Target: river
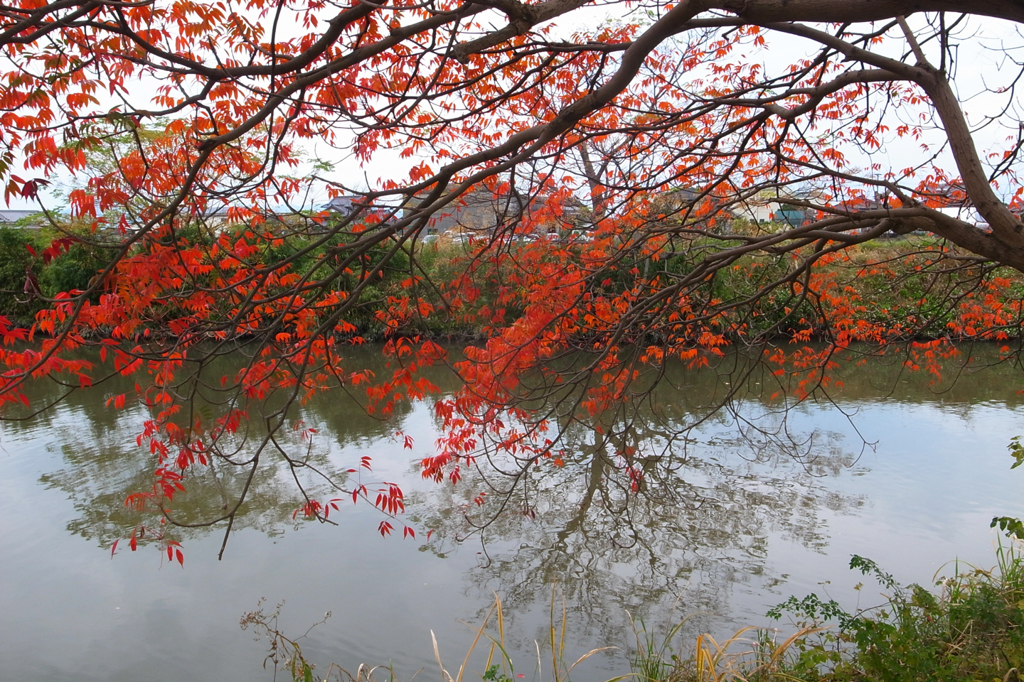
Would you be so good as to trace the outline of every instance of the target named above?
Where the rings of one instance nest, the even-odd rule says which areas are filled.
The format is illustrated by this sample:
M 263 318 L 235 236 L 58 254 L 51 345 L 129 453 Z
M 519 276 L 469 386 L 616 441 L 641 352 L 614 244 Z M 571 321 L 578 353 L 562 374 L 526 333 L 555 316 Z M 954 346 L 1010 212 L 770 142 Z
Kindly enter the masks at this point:
M 717 416 L 682 437 L 677 433 L 727 390 L 731 372 L 673 369 L 627 430 L 642 443 L 636 459 L 646 472 L 642 494 L 629 496 L 614 486 L 600 437 L 592 431 L 566 434 L 574 449 L 564 467 L 530 471 L 527 493 L 515 493 L 504 508 L 491 498 L 487 527 L 474 532 L 463 515 L 484 485 L 471 475 L 455 486 L 421 480 L 417 467 L 438 436 L 431 403 L 403 405 L 389 421 L 370 418 L 354 402 L 328 393 L 304 406 L 297 417 L 316 430 L 312 452 L 319 466 L 339 473 L 369 455 L 372 479 L 397 482 L 406 490 L 407 522 L 416 538 L 377 535 L 380 514 L 366 504 L 345 504 L 331 516 L 338 526 L 292 519 L 302 500 L 283 469 L 269 467 L 262 473 L 220 561 L 221 528 L 180 531 L 186 557 L 183 568 L 150 545 L 111 556 L 111 543 L 127 534 L 137 521 L 123 498 L 150 485 L 149 451 L 135 444 L 146 411 L 137 405 L 114 411 L 105 399 L 131 389 L 126 379 L 73 395 L 39 418 L 0 427 L 0 679 L 147 681 L 273 679 L 263 666 L 267 643 L 238 627 L 239 618 L 265 598 L 268 609 L 283 601 L 279 628 L 296 637 L 330 611 L 333 616 L 303 639 L 305 654 L 323 666 L 332 660 L 353 672 L 360 663 L 393 665 L 399 681 L 438 675 L 431 631 L 447 668 L 457 668 L 473 640 L 473 629 L 499 594 L 506 618 L 506 640 L 524 680 L 538 679 L 534 641 L 547 642 L 553 589 L 567 613 L 566 661 L 600 645 L 624 648 L 594 656 L 574 671 L 573 680 L 591 682 L 628 672 L 627 649 L 635 642 L 630 617 L 656 634 L 689 617 L 677 645 L 685 649 L 702 629 L 723 635 L 745 624 L 770 625 L 763 613 L 790 595 L 828 594 L 849 607 L 876 604 L 880 588 L 853 589 L 864 578 L 846 568 L 852 553 L 870 557 L 903 582 L 927 582 L 953 558 L 987 568 L 994 563 L 992 515 L 1024 515 L 1024 472 L 1010 471 L 1009 440 L 1024 431 L 1020 370 L 1007 364 L 984 368 L 995 353 L 983 347 L 966 367 L 947 367 L 942 379 L 903 371 L 898 360 L 842 366 L 843 387 L 782 413 L 759 392 L 756 376 L 732 404 L 738 417 Z M 198 484 L 181 503 L 183 518 L 202 518 L 225 491 Z M 400 430 L 415 440 L 411 452 L 392 436 Z M 40 385 L 33 399 L 55 395 L 54 388 Z

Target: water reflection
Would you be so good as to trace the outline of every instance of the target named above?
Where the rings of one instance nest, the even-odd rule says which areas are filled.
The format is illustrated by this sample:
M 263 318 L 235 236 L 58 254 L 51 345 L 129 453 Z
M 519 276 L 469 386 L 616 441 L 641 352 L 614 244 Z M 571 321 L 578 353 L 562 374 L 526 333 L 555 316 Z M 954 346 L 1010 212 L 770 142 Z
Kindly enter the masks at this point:
M 819 552 L 828 545 L 828 527 L 818 512 L 823 509 L 847 515 L 863 505 L 863 497 L 836 492 L 821 478 L 848 469 L 855 460 L 838 435 L 818 435 L 813 468 L 792 460 L 772 458 L 763 449 L 754 458 L 748 439 L 731 436 L 726 424 L 715 423 L 691 434 L 691 440 L 676 447 L 656 447 L 659 456 L 639 460 L 646 475 L 642 492 L 630 492 L 607 434 L 614 429 L 573 439 L 573 456 L 561 467 L 530 467 L 509 494 L 477 504 L 479 493 L 490 490 L 481 475 L 417 496 L 410 505 L 425 526 L 437 530 L 441 540 L 430 547 L 442 555 L 463 538 L 478 533 L 482 554 L 479 568 L 465 577 L 481 594 L 499 590 L 510 612 L 524 611 L 548 598 L 553 583 L 558 583 L 568 603 L 587 615 L 583 634 L 604 641 L 626 641 L 629 627 L 622 617 L 623 609 L 642 616 L 649 605 L 681 603 L 687 613 L 729 611 L 722 585 L 753 581 L 760 585 L 780 581 L 766 566 L 769 536 L 782 537 Z M 667 423 L 667 440 L 677 430 Z
M 288 428 L 275 432 L 274 445 L 255 462 L 252 453 L 268 431 L 258 417 L 245 424 L 238 434 L 222 438 L 221 450 L 235 455 L 228 458 L 210 458 L 208 464 L 189 468 L 186 490 L 174 496 L 173 507 L 163 520 L 150 509 L 138 509 L 125 503 L 130 495 L 152 489 L 155 456 L 138 436 L 152 412 L 141 405 L 129 403 L 127 409 L 115 410 L 107 400 L 119 394 L 134 396 L 134 379 L 114 375 L 102 385 L 103 391 L 73 391 L 54 408 L 29 419 L 5 421 L 7 433 L 46 438 L 49 449 L 61 452 L 65 467 L 41 476 L 43 487 L 63 491 L 80 515 L 68 523 L 67 530 L 107 547 L 140 529 L 136 540 L 143 545 L 165 540 L 183 541 L 226 530 L 222 517 L 242 499 L 230 530 L 254 529 L 273 537 L 302 524 L 296 514 L 308 497 L 335 496 L 347 482 L 353 462 L 336 460 L 334 454 L 345 447 L 382 440 L 393 432 L 394 422 L 370 417 L 356 398 L 340 392 L 292 415 Z M 36 381 L 27 392 L 32 405 L 47 404 L 64 395 L 66 389 L 56 382 Z M 231 374 L 245 359 L 222 357 L 204 367 L 196 382 Z M 290 461 L 273 455 L 276 450 L 302 454 Z M 403 403 L 395 409 L 396 419 L 410 412 L 412 406 Z M 207 414 L 213 411 L 200 402 L 196 409 Z M 310 429 L 321 435 L 310 439 Z M 380 358 L 368 353 L 366 360 Z
M 1016 371 L 1000 365 L 977 377 L 971 364 L 952 385 L 906 372 L 898 361 L 840 366 L 841 387 L 786 410 L 768 387 L 774 379 L 748 358 L 730 357 L 700 373 L 671 365 L 659 387 L 628 413 L 600 415 L 600 427 L 566 419 L 553 421 L 565 461 L 521 468 L 513 461 L 494 460 L 517 478 L 495 477 L 492 467 L 470 473 L 456 486 L 420 480 L 415 462 L 429 453 L 437 431 L 431 404 L 399 405 L 392 420 L 375 419 L 360 408 L 359 397 L 328 393 L 295 410 L 288 421 L 316 430 L 308 461 L 348 486 L 348 470 L 364 456 L 374 456 L 374 480 L 393 480 L 407 488 L 407 518 L 417 531 L 416 541 L 382 540 L 373 533 L 379 518 L 363 505 L 338 519 L 361 526 L 302 530 L 292 514 L 304 502 L 284 461 L 263 461 L 234 528 L 241 530 L 222 565 L 213 561 L 221 537 L 202 537 L 218 528 L 153 529 L 195 544 L 183 571 L 161 572 L 131 564 L 130 557 L 107 558 L 112 540 L 127 537 L 141 518 L 123 503 L 127 494 L 152 485 L 152 456 L 135 442 L 140 424 L 150 413 L 137 404 L 119 412 L 103 404 L 108 397 L 133 390 L 127 379 L 113 378 L 100 394 L 76 391 L 55 410 L 32 421 L 3 424 L 5 449 L 16 454 L 15 443 L 45 443 L 60 462 L 8 487 L 68 499 L 73 507 L 55 517 L 70 533 L 99 548 L 96 575 L 117 572 L 107 588 L 67 588 L 80 596 L 94 589 L 117 602 L 123 581 L 145 583 L 138 604 L 188 620 L 164 595 L 168 579 L 182 582 L 177 598 L 219 604 L 204 637 L 219 652 L 239 615 L 260 597 L 309 599 L 309 615 L 295 616 L 299 627 L 319 619 L 325 609 L 361 614 L 340 645 L 328 636 L 318 643 L 324 659 L 339 659 L 339 645 L 358 662 L 409 658 L 410 672 L 432 660 L 427 630 L 449 638 L 498 592 L 507 606 L 509 641 L 521 652 L 533 650 L 532 639 L 545 640 L 551 585 L 557 582 L 570 608 L 570 643 L 577 655 L 593 647 L 630 641 L 625 609 L 657 629 L 658 622 L 705 611 L 752 623 L 770 603 L 840 574 L 850 551 L 869 555 L 888 566 L 885 542 L 950 559 L 964 536 L 979 537 L 993 513 L 1018 514 L 1003 473 L 1006 433 L 1022 432 L 1013 415 L 1020 406 Z M 191 523 L 215 516 L 243 488 L 249 469 L 219 465 L 197 471 L 186 495 L 175 501 L 176 518 Z M 7 560 L 13 576 L 46 574 L 38 545 L 21 545 Z M 299 429 L 280 434 L 284 446 L 298 450 L 311 447 Z M 397 429 L 416 437 L 412 453 L 392 438 Z M 39 383 L 35 399 L 55 398 L 61 387 Z M 993 452 L 994 469 L 962 453 Z M 315 494 L 331 494 L 314 476 L 303 480 Z M 900 578 L 926 581 L 936 566 L 925 568 Z M 871 447 L 878 439 L 890 447 L 886 458 L 878 458 Z M 740 391 L 729 395 L 738 374 L 751 375 Z M 13 613 L 27 613 L 18 598 L 7 597 Z M 59 534 L 40 541 L 44 548 L 67 538 Z M 433 380 L 453 389 L 451 377 L 440 373 Z M 371 349 L 356 362 L 379 362 Z M 709 408 L 724 400 L 727 410 L 711 415 Z M 38 632 L 55 627 L 40 614 Z M 637 480 L 625 475 L 627 464 L 643 475 Z M 693 630 L 716 624 L 695 618 Z M 124 630 L 110 617 L 109 632 Z M 425 640 L 414 652 L 412 642 L 421 634 Z M 463 652 L 457 642 L 441 650 Z
M 744 355 L 730 355 L 711 368 L 693 372 L 680 363 L 669 366 L 656 388 L 623 412 L 599 416 L 600 428 L 565 418 L 554 426 L 565 466 L 522 467 L 521 463 L 493 460 L 454 490 L 430 488 L 409 498 L 409 513 L 422 530 L 434 529 L 442 540 L 430 546 L 439 555 L 477 531 L 495 567 L 513 560 L 502 547 L 511 538 L 521 538 L 515 560 L 532 579 L 512 581 L 533 600 L 532 583 L 547 584 L 548 577 L 561 574 L 587 576 L 605 572 L 623 556 L 644 557 L 632 563 L 647 572 L 628 580 L 679 584 L 695 571 L 710 571 L 709 556 L 720 556 L 731 569 L 756 574 L 767 528 L 815 549 L 828 542 L 815 510 L 850 511 L 862 502 L 831 493 L 818 479 L 835 475 L 856 462 L 869 442 L 819 428 L 793 428 L 794 417 L 827 407 L 856 428 L 858 406 L 885 398 L 903 403 L 927 401 L 963 417 L 977 404 L 997 399 L 1010 409 L 1018 406 L 1022 397 L 1005 387 L 1016 380 L 1016 369 L 1005 365 L 985 368 L 985 381 L 973 380 L 973 373 L 999 357 L 989 348 L 970 363 L 950 361 L 944 379 L 907 371 L 900 358 L 844 363 L 834 372 L 842 387 L 794 407 L 768 391 L 777 382 L 762 365 Z M 367 414 L 360 396 L 337 392 L 313 399 L 293 415 L 292 423 L 318 432 L 313 444 L 303 440 L 301 428 L 277 435 L 282 446 L 293 451 L 306 450 L 311 471 L 296 471 L 283 461 L 233 467 L 221 461 L 192 471 L 187 492 L 175 499 L 174 520 L 186 526 L 167 532 L 175 539 L 194 538 L 210 531 L 203 523 L 216 518 L 249 486 L 234 529 L 252 528 L 274 537 L 301 524 L 293 516 L 306 500 L 295 483 L 298 478 L 311 498 L 338 493 L 327 480 L 344 487 L 354 460 L 345 449 L 385 441 L 417 410 L 431 409 L 399 402 L 394 416 L 386 421 Z M 52 448 L 59 448 L 66 466 L 42 476 L 41 483 L 66 494 L 79 514 L 67 529 L 105 546 L 129 534 L 144 518 L 124 503 L 126 496 L 152 486 L 152 455 L 135 440 L 148 411 L 139 405 L 120 412 L 105 404 L 110 395 L 133 393 L 133 380 L 113 376 L 102 393 L 74 391 L 56 408 L 27 421 L 4 424 L 9 433 L 46 434 Z M 66 389 L 56 384 L 39 381 L 31 387 L 33 405 L 54 401 Z M 383 360 L 376 349 L 355 350 L 355 361 L 383 373 Z M 210 376 L 226 374 L 238 359 L 221 357 L 206 370 Z M 455 389 L 455 377 L 440 369 L 430 378 L 449 392 Z M 729 379 L 747 378 L 735 393 Z M 427 449 L 436 432 L 419 436 Z M 473 503 L 480 493 L 488 494 L 484 506 Z M 407 484 L 416 488 L 414 473 Z

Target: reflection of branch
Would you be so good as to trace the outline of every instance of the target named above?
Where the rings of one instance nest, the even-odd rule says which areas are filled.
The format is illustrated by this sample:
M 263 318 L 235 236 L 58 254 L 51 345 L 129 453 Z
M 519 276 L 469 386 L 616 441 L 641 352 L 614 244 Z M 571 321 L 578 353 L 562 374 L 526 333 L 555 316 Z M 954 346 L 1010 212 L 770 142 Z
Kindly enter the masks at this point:
M 564 582 L 570 598 L 592 614 L 592 623 L 612 627 L 601 615 L 608 604 L 654 603 L 676 597 L 687 576 L 700 571 L 733 571 L 736 549 L 752 564 L 742 571 L 747 574 L 764 571 L 764 536 L 769 528 L 791 529 L 794 539 L 815 548 L 822 541 L 815 533 L 821 522 L 794 514 L 814 513 L 816 499 L 826 497 L 812 479 L 795 479 L 788 470 L 766 481 L 695 456 L 688 467 L 653 491 L 672 491 L 684 496 L 700 495 L 708 500 L 700 508 L 667 503 L 659 496 L 635 495 L 628 498 L 628 506 L 614 511 L 606 504 L 593 504 L 603 474 L 610 471 L 602 454 L 609 438 L 598 436 L 586 446 L 577 462 L 584 470 L 559 470 L 557 481 L 547 474 L 543 488 L 536 488 L 538 516 L 529 521 L 510 514 L 491 520 L 486 533 L 479 536 L 487 559 L 468 577 L 482 586 L 498 580 L 510 587 L 506 596 L 508 604 L 530 603 L 548 586 L 551 576 L 568 575 L 573 578 Z M 684 603 L 687 609 L 722 612 L 723 594 L 691 594 Z M 442 506 L 436 509 L 443 520 L 425 520 L 445 536 L 446 521 L 455 521 Z M 629 548 L 629 565 L 636 574 L 622 574 L 621 549 Z M 690 476 L 707 481 L 703 492 L 684 482 Z M 467 492 L 472 489 L 473 480 L 466 479 Z M 629 542 L 620 534 L 628 528 Z M 855 506 L 855 498 L 845 502 Z
M 245 499 L 254 477 L 258 464 L 258 456 L 252 464 L 241 493 L 235 506 L 230 513 L 227 526 L 225 529 L 224 536 L 218 554 L 218 560 L 222 560 L 226 545 L 235 521 L 236 515 L 242 503 Z

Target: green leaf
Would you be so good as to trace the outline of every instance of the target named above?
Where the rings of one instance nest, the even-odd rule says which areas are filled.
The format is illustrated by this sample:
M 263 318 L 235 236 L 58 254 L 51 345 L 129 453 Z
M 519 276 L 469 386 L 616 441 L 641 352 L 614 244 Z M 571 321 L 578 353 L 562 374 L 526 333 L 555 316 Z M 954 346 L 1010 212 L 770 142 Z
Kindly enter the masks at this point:
M 1015 459 L 1015 463 L 1011 466 L 1011 470 L 1024 464 L 1024 446 L 1020 441 L 1021 437 L 1019 435 L 1011 439 L 1011 443 L 1007 447 L 1011 454 Z
M 1002 516 L 1004 517 L 994 517 L 991 522 L 990 527 L 994 528 L 998 526 L 1000 530 L 1005 533 L 1008 537 L 1015 538 L 1019 540 L 1024 540 L 1024 523 L 1018 518 Z

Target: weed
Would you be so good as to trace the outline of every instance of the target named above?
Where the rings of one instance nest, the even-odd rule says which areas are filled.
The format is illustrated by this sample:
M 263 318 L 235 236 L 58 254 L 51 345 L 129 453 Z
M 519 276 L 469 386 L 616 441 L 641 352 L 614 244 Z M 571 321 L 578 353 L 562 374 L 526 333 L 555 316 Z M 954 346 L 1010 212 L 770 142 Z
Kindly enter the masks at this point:
M 917 584 L 902 586 L 873 562 L 862 557 L 854 557 L 850 567 L 872 577 L 888 592 L 884 605 L 849 613 L 833 601 L 823 601 L 813 594 L 800 600 L 791 598 L 768 614 L 779 619 L 786 612 L 796 617 L 799 624 L 835 622 L 838 630 L 813 639 L 804 637 L 795 642 L 796 655 L 787 662 L 791 678 L 807 680 L 875 680 L 889 682 L 1015 679 L 1017 669 L 1024 668 L 1024 560 L 1018 547 L 998 545 L 996 569 L 986 570 L 954 564 L 953 576 L 936 580 L 937 594 Z
M 330 682 L 386 682 L 379 676 L 384 675 L 387 682 L 396 682 L 393 670 L 388 666 L 371 666 L 360 665 L 354 675 L 332 662 L 323 677 L 318 674 L 314 677 L 315 666 L 307 660 L 301 648 L 300 641 L 307 637 L 312 630 L 326 622 L 332 615 L 328 611 L 324 618 L 311 626 L 300 636 L 293 639 L 282 633 L 278 626 L 283 602 L 278 603 L 273 612 L 266 613 L 263 607 L 265 599 L 260 598 L 256 609 L 243 615 L 239 624 L 244 631 L 252 627 L 257 634 L 257 638 L 266 637 L 270 640 L 269 652 L 264 661 L 264 669 L 272 663 L 275 682 L 279 671 L 283 671 L 290 675 L 293 682 Z
M 389 666 L 376 666 L 360 665 L 354 674 L 332 663 L 323 677 L 314 675 L 315 666 L 306 659 L 300 644 L 313 628 L 326 622 L 331 614 L 309 628 L 299 637 L 292 639 L 281 632 L 278 625 L 282 602 L 270 614 L 264 611 L 262 598 L 255 610 L 244 615 L 239 623 L 243 630 L 253 626 L 258 638 L 265 635 L 270 641 L 269 652 L 264 661 L 264 668 L 272 663 L 276 680 L 278 671 L 286 671 L 294 682 L 310 682 L 322 680 L 326 682 L 395 682 L 394 670 Z M 513 664 L 505 643 L 505 629 L 503 607 L 498 595 L 479 627 L 475 627 L 475 636 L 458 669 L 451 673 L 443 663 L 435 635 L 431 630 L 434 653 L 440 670 L 442 682 L 463 682 L 470 673 L 469 662 L 478 646 L 485 640 L 490 642 L 483 673 L 479 673 L 481 679 L 487 682 L 511 682 L 524 676 L 515 674 Z M 550 639 L 551 655 L 551 671 L 544 675 L 540 644 L 536 642 L 537 660 L 535 679 L 548 679 L 552 682 L 568 682 L 575 667 L 596 654 L 613 648 L 604 647 L 593 649 L 566 666 L 563 656 L 567 626 L 567 609 L 563 598 L 558 613 L 557 589 L 553 587 L 551 603 Z M 627 676 L 618 676 L 606 682 L 618 682 Z

